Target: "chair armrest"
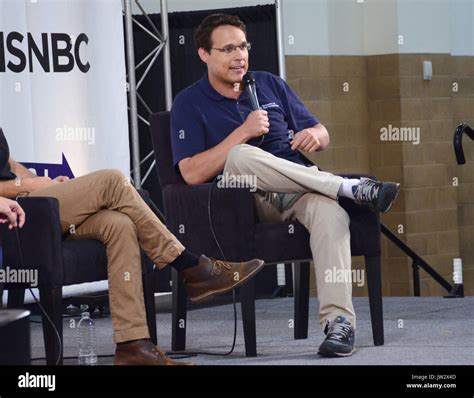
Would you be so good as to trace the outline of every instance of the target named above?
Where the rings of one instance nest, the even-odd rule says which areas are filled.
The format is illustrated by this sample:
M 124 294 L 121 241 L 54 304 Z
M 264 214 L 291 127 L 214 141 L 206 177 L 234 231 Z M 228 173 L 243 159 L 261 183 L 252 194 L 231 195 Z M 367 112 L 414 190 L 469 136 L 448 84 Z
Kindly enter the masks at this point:
M 358 173 L 342 173 L 337 175 L 346 178 L 350 178 L 359 179 L 363 177 L 370 178 L 374 180 L 376 180 L 378 179 L 374 176 L 368 174 Z
M 339 203 L 344 210 L 346 211 L 350 218 L 351 250 L 352 257 L 361 255 L 368 256 L 379 256 L 381 253 L 381 230 L 380 217 L 379 213 L 375 213 L 357 204 L 353 200 L 346 198 L 340 198 Z
M 347 198 L 340 198 L 339 203 L 346 211 L 350 218 L 351 246 L 351 254 L 354 256 L 362 255 L 367 256 L 379 256 L 381 252 L 381 236 L 380 213 L 375 213 Z M 365 177 L 375 179 L 375 177 L 367 174 L 340 174 L 340 176 L 347 178 L 358 178 Z
M 163 203 L 168 227 L 183 244 L 187 248 L 197 254 L 205 254 L 212 257 L 223 258 L 212 235 L 209 222 L 208 203 L 209 193 L 212 183 L 198 185 L 170 184 L 165 186 L 163 190 Z M 241 188 L 220 188 L 214 185 L 211 198 L 211 209 L 214 231 L 226 258 L 233 261 L 247 261 L 255 252 L 255 219 L 254 198 L 249 189 Z
M 345 198 L 340 198 L 339 203 L 347 213 L 351 220 L 350 228 L 351 232 L 351 252 L 353 256 L 357 256 L 361 255 L 368 256 L 380 256 L 381 251 L 380 242 L 381 233 L 380 228 L 380 214 L 371 211 L 364 207 L 357 204 L 352 200 Z M 350 174 L 340 174 L 341 177 L 350 178 L 357 178 L 366 177 L 374 180 L 378 179 L 370 174 L 352 173 Z
M 18 198 L 19 203 L 26 213 L 26 221 L 24 226 L 18 231 L 23 259 L 22 263 L 14 229 L 9 231 L 6 225 L 2 225 L 3 249 L 3 267 L 38 270 L 38 280 L 39 284 L 53 287 L 62 286 L 63 276 L 62 235 L 59 213 L 59 201 L 55 198 L 45 197 Z M 15 284 L 10 286 L 14 288 L 19 286 Z

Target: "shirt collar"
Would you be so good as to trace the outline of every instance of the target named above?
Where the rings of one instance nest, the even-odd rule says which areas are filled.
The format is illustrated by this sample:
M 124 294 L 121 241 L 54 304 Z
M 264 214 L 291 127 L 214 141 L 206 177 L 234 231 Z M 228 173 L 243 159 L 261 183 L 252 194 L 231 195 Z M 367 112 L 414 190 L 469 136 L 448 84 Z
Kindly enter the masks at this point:
M 233 100 L 233 99 L 226 97 L 222 95 L 213 88 L 209 81 L 208 74 L 209 73 L 205 72 L 199 83 L 200 86 L 203 92 L 210 98 L 215 101 L 221 101 L 226 99 L 229 100 Z M 238 100 L 240 101 L 248 99 L 248 93 L 244 90 L 241 94 Z

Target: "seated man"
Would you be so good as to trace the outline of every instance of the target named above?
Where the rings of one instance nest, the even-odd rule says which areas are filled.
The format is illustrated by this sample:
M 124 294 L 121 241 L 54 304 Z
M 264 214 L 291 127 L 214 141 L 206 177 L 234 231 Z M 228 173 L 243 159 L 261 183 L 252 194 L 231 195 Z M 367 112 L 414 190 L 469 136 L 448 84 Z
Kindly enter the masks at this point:
M 233 263 L 210 259 L 203 255 L 198 256 L 187 250 L 167 229 L 144 202 L 138 193 L 121 172 L 116 170 L 102 170 L 68 181 L 67 177 L 59 177 L 53 180 L 47 177 L 38 177 L 10 157 L 8 145 L 0 128 L 0 196 L 14 197 L 21 192 L 26 192 L 31 196 L 56 197 L 59 201 L 61 226 L 63 233 L 71 231 L 74 225 L 75 232 L 70 234 L 69 239 L 95 239 L 105 243 L 108 262 L 109 298 L 114 331 L 114 339 L 117 344 L 115 360 L 116 365 L 176 365 L 183 364 L 167 357 L 165 353 L 151 343 L 146 318 L 142 287 L 140 247 L 160 270 L 169 265 L 182 272 L 183 280 L 192 301 L 203 300 L 231 290 L 245 283 L 261 269 L 264 263 L 257 259 L 244 263 Z
M 251 177 L 243 180 L 256 182 L 257 193 L 255 197 L 258 215 L 261 221 L 299 220 L 310 232 L 310 241 L 315 267 L 320 308 L 319 313 L 320 322 L 327 335 L 319 350 L 320 354 L 328 356 L 348 356 L 354 352 L 355 316 L 352 301 L 352 285 L 346 282 L 325 283 L 326 272 L 350 271 L 351 265 L 349 218 L 337 201 L 339 196 L 348 197 L 375 211 L 388 212 L 399 191 L 399 183 L 379 182 L 369 179 L 346 179 L 320 170 L 315 166 L 308 167 L 297 150 L 312 152 L 323 150 L 329 145 L 328 131 L 308 110 L 287 84 L 278 77 L 266 72 L 254 72 L 258 97 L 262 110 L 253 110 L 248 93 L 244 89 L 242 81 L 248 69 L 250 44 L 247 42 L 245 24 L 235 16 L 216 14 L 206 17 L 196 30 L 195 38 L 199 56 L 207 66 L 207 71 L 201 79 L 178 94 L 173 105 L 171 115 L 171 136 L 174 164 L 188 184 L 199 184 L 210 181 L 223 171 L 223 177 L 235 180 L 242 176 Z

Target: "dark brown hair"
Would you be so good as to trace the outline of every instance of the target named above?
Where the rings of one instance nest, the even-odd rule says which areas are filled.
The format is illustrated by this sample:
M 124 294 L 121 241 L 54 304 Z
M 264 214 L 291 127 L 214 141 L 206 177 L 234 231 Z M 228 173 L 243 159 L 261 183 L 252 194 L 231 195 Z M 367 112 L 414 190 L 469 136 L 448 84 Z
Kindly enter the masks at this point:
M 209 52 L 210 52 L 212 46 L 211 37 L 213 31 L 218 27 L 224 25 L 229 25 L 237 27 L 243 31 L 246 35 L 246 26 L 237 16 L 225 14 L 213 14 L 206 17 L 197 28 L 194 36 L 197 49 L 202 48 Z

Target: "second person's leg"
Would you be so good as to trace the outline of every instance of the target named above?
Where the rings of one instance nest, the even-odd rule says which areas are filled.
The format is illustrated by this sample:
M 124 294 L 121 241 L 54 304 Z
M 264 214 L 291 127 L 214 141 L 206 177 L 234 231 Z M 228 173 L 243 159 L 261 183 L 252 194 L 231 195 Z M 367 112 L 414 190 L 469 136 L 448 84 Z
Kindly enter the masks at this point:
M 63 232 L 69 231 L 73 225 L 76 230 L 87 218 L 104 209 L 119 211 L 128 216 L 135 226 L 139 243 L 142 248 L 158 267 L 162 268 L 174 260 L 184 251 L 184 247 L 166 227 L 146 204 L 136 190 L 119 170 L 101 170 L 66 182 L 32 192 L 29 196 L 39 196 L 56 197 L 60 204 L 60 216 Z

